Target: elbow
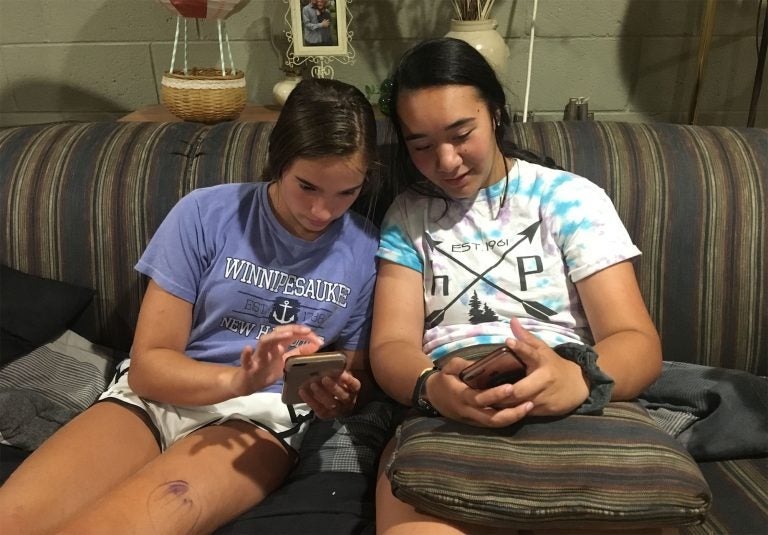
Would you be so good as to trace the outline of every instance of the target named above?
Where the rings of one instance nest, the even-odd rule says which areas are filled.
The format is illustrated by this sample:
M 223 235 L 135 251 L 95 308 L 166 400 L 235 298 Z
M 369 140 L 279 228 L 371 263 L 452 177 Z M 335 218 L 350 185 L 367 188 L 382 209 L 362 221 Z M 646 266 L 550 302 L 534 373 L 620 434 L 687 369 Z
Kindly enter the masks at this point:
M 622 358 L 605 363 L 605 372 L 615 380 L 612 401 L 627 401 L 634 400 L 639 396 L 661 376 L 663 364 L 662 352 L 660 339 L 657 333 L 644 333 L 632 341 L 632 350 L 626 349 L 632 356 L 628 358 Z
M 132 350 L 131 355 L 130 366 L 127 372 L 127 378 L 128 384 L 133 393 L 140 397 L 144 398 L 147 397 L 147 381 L 145 377 L 147 375 L 143 372 L 142 357 Z
M 655 330 L 650 336 L 649 352 L 651 356 L 649 359 L 649 368 L 648 373 L 649 375 L 648 386 L 657 380 L 661 376 L 663 365 L 663 359 L 662 346 L 659 334 Z
M 142 374 L 135 369 L 132 365 L 128 371 L 127 381 L 130 388 L 136 395 L 143 398 L 147 397 L 146 392 L 145 382 L 142 377 Z
M 371 371 L 375 379 L 382 372 L 381 367 L 382 358 L 383 352 L 382 344 L 376 343 L 372 339 L 369 349 L 369 360 Z
M 631 386 L 623 397 L 627 400 L 637 398 L 661 376 L 663 364 L 663 360 L 661 342 L 656 332 L 646 335 L 647 342 L 642 352 L 638 355 L 640 359 L 634 373 L 637 376 L 635 381 L 629 380 Z

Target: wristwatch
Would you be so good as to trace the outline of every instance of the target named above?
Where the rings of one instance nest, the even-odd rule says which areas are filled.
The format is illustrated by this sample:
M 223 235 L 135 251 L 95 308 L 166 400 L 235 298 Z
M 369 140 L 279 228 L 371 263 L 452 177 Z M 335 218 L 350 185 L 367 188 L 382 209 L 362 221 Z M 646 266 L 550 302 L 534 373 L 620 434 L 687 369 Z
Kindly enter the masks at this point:
M 416 382 L 412 395 L 412 405 L 417 411 L 426 416 L 440 416 L 440 414 L 432 405 L 428 400 L 423 397 L 426 383 L 426 381 L 431 375 L 440 371 L 440 369 L 436 367 L 431 367 L 423 370 L 420 374 Z

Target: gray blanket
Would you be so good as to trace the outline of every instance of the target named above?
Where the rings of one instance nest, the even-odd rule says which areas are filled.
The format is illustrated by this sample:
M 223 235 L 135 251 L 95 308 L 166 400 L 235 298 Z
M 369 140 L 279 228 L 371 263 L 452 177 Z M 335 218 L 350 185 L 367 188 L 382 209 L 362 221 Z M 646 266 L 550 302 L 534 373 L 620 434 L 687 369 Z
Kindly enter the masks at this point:
M 662 376 L 638 398 L 659 425 L 682 442 L 696 461 L 706 461 L 768 456 L 768 378 L 758 376 L 742 371 L 676 362 L 664 362 Z
M 30 390 L 7 389 L 0 389 L 0 436 L 4 441 L 24 450 L 32 451 L 37 447 L 60 427 L 76 416 L 77 412 L 55 402 L 43 395 Z

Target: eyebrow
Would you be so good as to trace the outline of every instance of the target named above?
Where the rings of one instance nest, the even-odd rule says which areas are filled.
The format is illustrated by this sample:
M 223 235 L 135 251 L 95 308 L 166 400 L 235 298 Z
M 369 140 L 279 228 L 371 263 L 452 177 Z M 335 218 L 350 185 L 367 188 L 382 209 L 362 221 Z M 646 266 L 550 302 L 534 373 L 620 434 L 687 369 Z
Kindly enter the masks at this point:
M 295 177 L 298 181 L 304 185 L 317 189 L 321 189 L 316 185 L 306 179 L 295 175 Z M 337 193 L 349 193 L 353 192 L 362 188 L 364 184 L 362 182 L 360 185 L 349 188 Z
M 444 130 L 447 131 L 457 128 L 476 121 L 476 118 L 472 117 L 466 117 L 453 122 L 445 127 Z M 426 134 L 416 133 L 405 136 L 405 141 L 410 141 L 420 139 L 426 137 Z

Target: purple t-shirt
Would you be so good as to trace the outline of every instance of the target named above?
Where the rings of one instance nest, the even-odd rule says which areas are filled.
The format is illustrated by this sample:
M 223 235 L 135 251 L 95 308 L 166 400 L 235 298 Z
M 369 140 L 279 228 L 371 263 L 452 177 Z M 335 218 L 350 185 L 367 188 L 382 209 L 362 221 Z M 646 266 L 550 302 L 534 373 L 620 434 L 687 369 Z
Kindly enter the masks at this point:
M 161 224 L 136 266 L 137 270 L 150 277 L 166 291 L 194 305 L 191 331 L 186 354 L 197 360 L 237 365 L 245 345 L 256 346 L 261 337 L 280 325 L 294 323 L 309 326 L 329 345 L 350 350 L 367 348 L 376 263 L 377 228 L 367 220 L 351 212 L 334 222 L 313 242 L 293 236 L 276 219 L 268 200 L 266 182 L 222 185 L 195 190 L 180 200 Z

